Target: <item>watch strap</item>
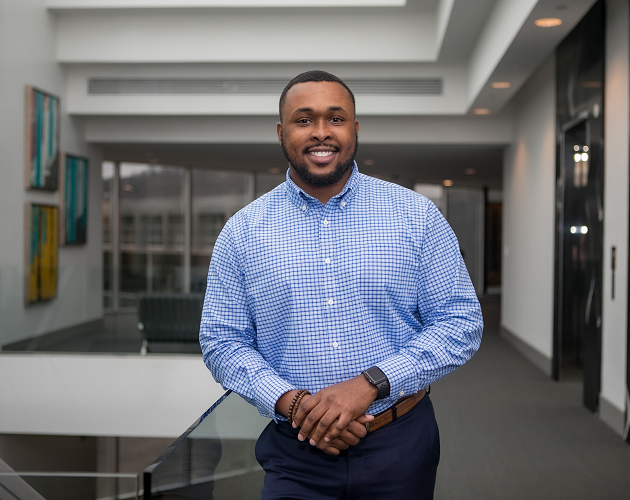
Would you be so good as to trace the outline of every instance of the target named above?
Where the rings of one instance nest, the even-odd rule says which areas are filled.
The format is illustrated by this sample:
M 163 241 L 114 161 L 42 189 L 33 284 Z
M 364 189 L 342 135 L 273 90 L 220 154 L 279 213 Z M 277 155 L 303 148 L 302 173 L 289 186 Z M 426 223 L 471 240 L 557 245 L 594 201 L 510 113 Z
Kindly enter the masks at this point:
M 366 379 L 373 385 L 378 389 L 378 394 L 376 400 L 379 400 L 389 396 L 390 390 L 390 386 L 387 377 L 380 368 L 375 366 L 362 372 Z

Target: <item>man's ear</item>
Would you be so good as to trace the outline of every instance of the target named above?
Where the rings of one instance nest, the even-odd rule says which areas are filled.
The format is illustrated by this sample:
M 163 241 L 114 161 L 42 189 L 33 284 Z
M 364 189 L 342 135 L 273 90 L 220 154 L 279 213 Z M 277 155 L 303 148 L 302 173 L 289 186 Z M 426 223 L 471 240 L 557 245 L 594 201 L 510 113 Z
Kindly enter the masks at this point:
M 281 143 L 282 129 L 282 124 L 283 123 L 279 122 L 277 124 L 277 134 L 279 143 Z

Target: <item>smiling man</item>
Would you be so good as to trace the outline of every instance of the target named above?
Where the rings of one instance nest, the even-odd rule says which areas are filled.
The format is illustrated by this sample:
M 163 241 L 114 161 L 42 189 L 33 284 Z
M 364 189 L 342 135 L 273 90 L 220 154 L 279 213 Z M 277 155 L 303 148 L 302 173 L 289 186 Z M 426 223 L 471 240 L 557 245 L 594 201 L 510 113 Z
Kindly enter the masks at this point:
M 273 419 L 258 439 L 256 455 L 266 473 L 262 499 L 432 499 L 439 456 L 439 435 L 427 389 L 429 385 L 467 361 L 479 347 L 483 326 L 480 308 L 454 235 L 437 208 L 427 199 L 405 188 L 360 174 L 354 160 L 357 151 L 359 126 L 352 92 L 342 80 L 324 71 L 309 71 L 292 79 L 281 94 L 278 139 L 289 164 L 286 182 L 244 208 L 228 221 L 216 242 L 209 270 L 200 335 L 205 362 L 217 381 L 255 405 L 261 414 Z

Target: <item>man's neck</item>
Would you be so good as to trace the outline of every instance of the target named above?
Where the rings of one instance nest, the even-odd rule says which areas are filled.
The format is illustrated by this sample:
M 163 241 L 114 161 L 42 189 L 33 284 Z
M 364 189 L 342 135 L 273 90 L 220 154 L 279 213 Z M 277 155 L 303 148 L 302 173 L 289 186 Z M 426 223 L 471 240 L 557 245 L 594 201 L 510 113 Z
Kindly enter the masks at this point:
M 290 176 L 293 182 L 306 193 L 320 201 L 324 206 L 333 197 L 340 193 L 344 187 L 352 173 L 353 169 L 349 168 L 344 174 L 341 179 L 332 185 L 320 187 L 318 186 L 313 186 L 305 182 L 297 173 L 290 164 Z

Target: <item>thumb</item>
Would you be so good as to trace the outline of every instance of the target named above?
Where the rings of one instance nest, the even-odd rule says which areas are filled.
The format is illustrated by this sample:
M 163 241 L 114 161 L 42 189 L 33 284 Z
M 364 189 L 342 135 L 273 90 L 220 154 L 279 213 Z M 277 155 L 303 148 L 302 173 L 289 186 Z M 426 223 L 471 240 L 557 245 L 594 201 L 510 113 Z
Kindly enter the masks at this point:
M 361 424 L 364 424 L 369 422 L 373 420 L 374 418 L 374 416 L 366 414 L 360 416 L 355 420 Z

